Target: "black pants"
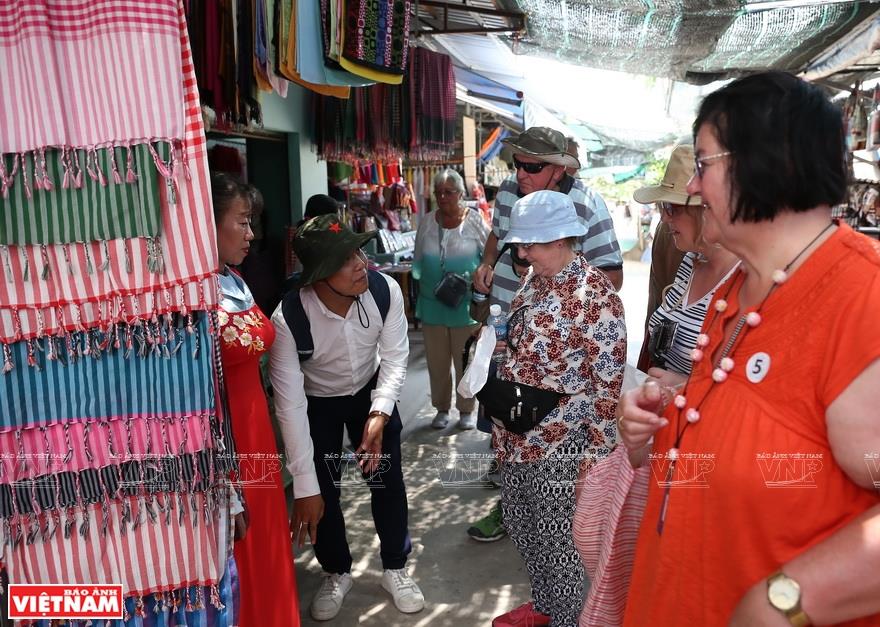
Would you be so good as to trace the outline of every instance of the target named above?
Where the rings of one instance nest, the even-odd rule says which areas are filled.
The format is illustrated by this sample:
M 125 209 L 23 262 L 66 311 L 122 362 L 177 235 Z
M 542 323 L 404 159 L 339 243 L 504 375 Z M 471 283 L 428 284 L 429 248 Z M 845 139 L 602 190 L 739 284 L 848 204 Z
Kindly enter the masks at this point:
M 402 423 L 396 406 L 383 432 L 382 453 L 378 469 L 370 476 L 362 474 L 355 460 L 341 457 L 344 425 L 347 429 L 354 450 L 360 445 L 371 404 L 370 394 L 376 383 L 375 377 L 354 396 L 334 397 L 308 397 L 308 414 L 311 436 L 314 447 L 314 463 L 325 507 L 324 514 L 318 526 L 315 554 L 324 571 L 331 573 L 347 573 L 351 570 L 352 559 L 347 540 L 340 499 L 342 485 L 354 489 L 370 488 L 372 517 L 380 540 L 380 553 L 383 569 L 398 569 L 403 567 L 412 548 L 408 528 L 408 507 L 401 466 L 400 438 Z

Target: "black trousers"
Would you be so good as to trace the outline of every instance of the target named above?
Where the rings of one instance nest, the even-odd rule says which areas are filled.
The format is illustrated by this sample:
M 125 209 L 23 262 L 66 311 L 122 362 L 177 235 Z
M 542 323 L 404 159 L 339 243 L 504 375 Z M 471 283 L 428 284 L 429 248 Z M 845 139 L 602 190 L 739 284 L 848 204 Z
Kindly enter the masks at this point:
M 383 432 L 382 455 L 377 470 L 370 476 L 362 474 L 356 460 L 341 456 L 344 425 L 347 429 L 354 450 L 360 445 L 371 404 L 370 394 L 376 383 L 375 376 L 367 385 L 353 396 L 335 397 L 320 397 L 308 396 L 308 417 L 314 449 L 314 463 L 325 507 L 324 514 L 318 526 L 315 554 L 324 571 L 331 573 L 347 573 L 351 570 L 352 559 L 346 535 L 344 518 L 340 504 L 341 489 L 370 489 L 372 516 L 380 542 L 380 553 L 383 569 L 398 569 L 403 567 L 412 548 L 408 528 L 408 506 L 401 465 L 400 439 L 402 423 L 396 406 Z

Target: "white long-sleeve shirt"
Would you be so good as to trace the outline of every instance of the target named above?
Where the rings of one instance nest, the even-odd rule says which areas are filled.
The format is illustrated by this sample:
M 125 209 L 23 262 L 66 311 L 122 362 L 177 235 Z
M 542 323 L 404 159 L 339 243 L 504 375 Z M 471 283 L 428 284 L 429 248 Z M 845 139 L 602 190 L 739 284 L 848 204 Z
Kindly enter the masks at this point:
M 308 360 L 300 362 L 295 341 L 283 317 L 282 304 L 278 305 L 271 318 L 276 331 L 276 338 L 270 352 L 270 376 L 274 391 L 275 410 L 284 442 L 288 470 L 294 478 L 294 498 L 310 497 L 320 492 L 313 461 L 313 447 L 310 435 L 306 396 L 329 397 L 353 395 L 365 386 L 379 368 L 378 384 L 371 394 L 371 411 L 380 411 L 390 415 L 399 396 L 405 378 L 409 349 L 407 333 L 408 329 L 400 286 L 391 278 L 382 274 L 390 288 L 390 304 L 384 325 L 377 305 L 369 290 L 359 297 L 369 319 L 369 328 L 364 328 L 359 320 L 356 304 L 352 305 L 344 318 L 329 310 L 310 287 L 301 288 L 300 298 L 311 327 L 314 351 Z

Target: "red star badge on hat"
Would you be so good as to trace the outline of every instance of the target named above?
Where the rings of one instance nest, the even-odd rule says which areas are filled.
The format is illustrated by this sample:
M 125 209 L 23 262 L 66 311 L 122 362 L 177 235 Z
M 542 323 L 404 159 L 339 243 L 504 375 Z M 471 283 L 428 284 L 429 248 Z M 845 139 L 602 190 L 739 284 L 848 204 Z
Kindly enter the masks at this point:
M 338 233 L 341 231 L 341 227 L 339 223 L 338 222 L 332 224 L 328 227 L 330 231 L 333 231 L 334 233 Z

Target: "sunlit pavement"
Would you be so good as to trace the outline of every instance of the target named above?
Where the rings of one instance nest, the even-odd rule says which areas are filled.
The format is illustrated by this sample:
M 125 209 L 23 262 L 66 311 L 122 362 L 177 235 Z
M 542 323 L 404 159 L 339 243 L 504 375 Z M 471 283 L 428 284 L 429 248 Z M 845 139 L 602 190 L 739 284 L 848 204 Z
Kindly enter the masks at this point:
M 457 412 L 452 413 L 449 427 L 439 431 L 431 428 L 432 409 L 421 332 L 410 333 L 411 346 L 410 365 L 400 404 L 403 421 L 403 469 L 408 491 L 410 531 L 414 549 L 407 565 L 426 597 L 426 607 L 421 613 L 404 615 L 395 608 L 389 594 L 380 587 L 381 569 L 378 540 L 372 522 L 368 489 L 352 473 L 350 482 L 343 486 L 343 505 L 352 556 L 354 584 L 339 615 L 329 623 L 318 623 L 309 617 L 308 606 L 319 584 L 321 570 L 310 547 L 299 552 L 296 565 L 303 624 L 402 626 L 489 626 L 492 618 L 530 600 L 527 575 L 513 544 L 508 538 L 492 543 L 473 542 L 465 533 L 470 524 L 485 514 L 500 496 L 500 490 L 486 488 L 478 479 L 491 458 L 488 435 L 475 431 L 462 431 L 457 428 Z M 634 365 L 641 343 L 647 297 L 648 265 L 627 261 L 623 288 L 620 293 L 626 311 L 628 332 L 628 362 Z

